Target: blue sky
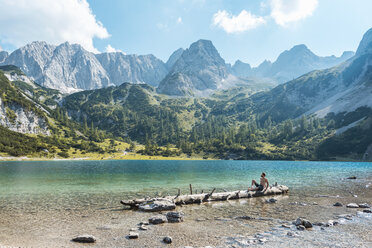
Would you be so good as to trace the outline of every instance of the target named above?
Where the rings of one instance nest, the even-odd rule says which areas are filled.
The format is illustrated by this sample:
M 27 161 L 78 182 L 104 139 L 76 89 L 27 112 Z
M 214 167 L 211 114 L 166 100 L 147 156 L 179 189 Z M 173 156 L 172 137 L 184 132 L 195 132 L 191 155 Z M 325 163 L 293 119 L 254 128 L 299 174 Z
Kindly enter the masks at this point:
M 31 7 L 19 0 L 0 0 L 1 7 L 0 14 L 0 39 L 0 46 L 5 50 L 12 50 L 33 40 L 45 40 L 56 45 L 64 40 L 83 45 L 86 49 L 97 52 L 120 50 L 128 54 L 147 54 L 151 53 L 165 61 L 173 51 L 181 47 L 186 49 L 193 42 L 199 39 L 211 39 L 221 55 L 227 62 L 232 63 L 238 59 L 256 66 L 265 59 L 275 60 L 280 53 L 298 44 L 306 44 L 314 53 L 324 56 L 333 54 L 339 56 L 346 50 L 355 51 L 362 36 L 372 25 L 372 1 L 368 0 L 221 0 L 71 0 L 59 0 L 49 1 L 48 9 L 43 10 L 46 0 L 34 0 Z

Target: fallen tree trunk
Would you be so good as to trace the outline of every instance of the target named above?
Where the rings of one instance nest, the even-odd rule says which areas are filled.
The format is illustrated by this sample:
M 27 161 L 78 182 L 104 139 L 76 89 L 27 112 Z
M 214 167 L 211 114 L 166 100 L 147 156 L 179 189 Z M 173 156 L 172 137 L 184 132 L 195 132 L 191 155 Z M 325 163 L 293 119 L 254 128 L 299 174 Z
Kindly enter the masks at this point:
M 278 185 L 270 187 L 265 191 L 242 191 L 222 192 L 214 193 L 215 189 L 214 188 L 212 192 L 208 193 L 195 194 L 185 195 L 168 196 L 161 198 L 144 199 L 122 200 L 121 203 L 126 206 L 130 206 L 132 208 L 137 208 L 141 205 L 150 204 L 156 201 L 168 201 L 173 203 L 176 205 L 199 204 L 206 202 L 219 201 L 223 201 L 237 199 L 257 197 L 264 196 L 276 195 L 288 193 L 289 190 L 288 186 Z

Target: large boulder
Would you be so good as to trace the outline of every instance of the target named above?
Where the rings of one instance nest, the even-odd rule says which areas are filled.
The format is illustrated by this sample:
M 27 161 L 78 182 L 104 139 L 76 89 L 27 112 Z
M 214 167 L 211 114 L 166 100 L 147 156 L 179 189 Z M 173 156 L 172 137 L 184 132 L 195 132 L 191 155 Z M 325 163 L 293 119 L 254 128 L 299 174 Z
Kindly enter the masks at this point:
M 163 211 L 174 210 L 176 207 L 175 203 L 167 199 L 153 199 L 140 204 L 138 208 L 140 210 L 146 212 L 152 212 Z
M 92 243 L 96 242 L 96 238 L 94 236 L 86 234 L 84 234 L 82 235 L 77 236 L 71 240 L 74 242 L 83 243 Z

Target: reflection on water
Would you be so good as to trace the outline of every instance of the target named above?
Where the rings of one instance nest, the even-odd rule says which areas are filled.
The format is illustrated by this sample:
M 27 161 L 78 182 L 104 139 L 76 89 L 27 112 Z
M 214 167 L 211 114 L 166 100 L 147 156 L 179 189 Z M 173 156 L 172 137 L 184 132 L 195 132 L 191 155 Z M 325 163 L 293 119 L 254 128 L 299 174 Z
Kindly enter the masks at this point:
M 343 188 L 350 182 L 343 179 L 353 174 L 359 178 L 372 178 L 372 163 L 309 162 L 265 161 L 48 161 L 46 162 L 0 162 L 0 208 L 4 209 L 31 208 L 35 206 L 51 210 L 55 209 L 76 208 L 108 208 L 116 206 L 119 200 L 125 198 L 171 194 L 176 194 L 178 187 L 183 192 L 188 192 L 188 185 L 192 183 L 194 190 L 207 191 L 215 187 L 219 190 L 246 189 L 253 178 L 257 180 L 262 171 L 266 172 L 270 183 L 276 182 L 289 186 L 293 195 L 300 194 L 304 196 L 323 192 L 325 188 L 332 189 L 333 194 L 343 193 Z

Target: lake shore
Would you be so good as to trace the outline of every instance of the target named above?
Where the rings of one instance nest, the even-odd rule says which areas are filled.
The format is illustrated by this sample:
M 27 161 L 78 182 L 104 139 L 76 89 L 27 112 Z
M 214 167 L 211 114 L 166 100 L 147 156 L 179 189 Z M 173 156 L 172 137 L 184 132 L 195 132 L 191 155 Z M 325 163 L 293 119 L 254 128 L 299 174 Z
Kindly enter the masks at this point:
M 85 167 L 76 169 L 78 161 L 73 161 L 67 165 L 60 161 L 61 166 L 69 168 L 61 171 L 61 167 L 52 165 L 59 170 L 55 179 L 45 172 L 45 168 L 37 163 L 31 169 L 29 164 L 15 169 L 13 165 L 6 168 L 19 173 L 22 168 L 35 174 L 41 181 L 31 188 L 27 182 L 36 178 L 19 177 L 17 184 L 14 174 L 7 175 L 10 184 L 0 185 L 4 188 L 15 187 L 10 195 L 0 194 L 0 246 L 29 247 L 67 247 L 184 247 L 188 246 L 197 247 L 301 247 L 370 247 L 372 240 L 369 234 L 372 230 L 372 215 L 367 213 L 360 213 L 365 209 L 345 207 L 350 203 L 372 203 L 372 177 L 371 164 L 358 164 L 356 168 L 351 162 L 344 165 L 332 163 L 291 162 L 295 167 L 288 167 L 289 162 L 264 162 L 268 165 L 257 162 L 220 161 L 178 162 L 182 173 L 170 171 L 165 174 L 164 169 L 173 167 L 157 161 L 147 161 L 143 168 L 147 170 L 161 165 L 156 171 L 164 172 L 154 179 L 153 171 L 148 172 L 152 181 L 146 185 L 148 179 L 142 171 L 138 171 L 140 177 L 129 175 L 125 178 L 116 178 L 111 170 L 102 174 L 106 175 L 109 185 L 102 184 L 103 179 L 95 176 L 88 180 L 80 180 L 89 167 L 102 170 L 112 163 L 112 168 L 117 169 L 121 162 L 117 161 L 90 164 L 83 161 Z M 146 230 L 138 230 L 140 222 L 148 222 L 149 218 L 158 214 L 128 210 L 120 204 L 120 200 L 148 195 L 157 196 L 156 190 L 165 188 L 169 190 L 159 194 L 176 193 L 174 186 L 156 185 L 157 180 L 168 180 L 171 175 L 180 179 L 185 177 L 185 183 L 193 178 L 200 183 L 205 175 L 206 165 L 216 171 L 229 168 L 221 173 L 221 177 L 216 178 L 208 185 L 216 185 L 220 193 L 225 188 L 241 189 L 245 183 L 230 183 L 226 178 L 242 181 L 240 177 L 243 171 L 258 170 L 266 170 L 273 180 L 283 183 L 286 174 L 292 175 L 292 181 L 286 180 L 291 186 L 289 194 L 270 197 L 263 197 L 188 205 L 175 209 L 184 213 L 184 221 L 180 223 L 166 223 L 158 225 L 148 225 Z M 96 244 L 86 245 L 71 242 L 71 238 L 83 234 L 90 234 L 97 238 Z M 300 217 L 307 219 L 315 225 L 301 232 L 292 222 Z M 191 165 L 202 169 L 196 175 L 194 171 L 188 176 L 182 172 Z M 317 221 L 327 223 L 331 220 L 337 220 L 340 224 L 333 226 L 316 226 Z M 126 168 L 138 168 L 143 162 L 129 162 Z M 168 246 L 161 241 L 167 236 L 172 237 L 173 242 Z M 128 239 L 130 231 L 138 232 L 138 239 Z M 319 173 L 319 187 L 314 183 L 310 183 Z M 53 181 L 59 182 L 63 179 L 64 183 L 59 187 L 52 186 Z M 67 172 L 71 173 L 68 181 L 60 176 Z M 356 175 L 357 180 L 346 179 L 346 175 Z M 116 187 L 126 186 L 125 190 L 116 191 Z M 276 203 L 267 203 L 270 198 L 276 198 Z M 344 206 L 338 207 L 333 205 L 338 201 Z M 194 188 L 200 190 L 202 186 L 197 183 Z M 139 184 L 133 186 L 134 192 L 129 186 L 135 182 Z M 345 218 L 337 217 L 345 214 L 350 215 Z M 274 176 L 285 172 L 284 177 Z M 141 189 L 138 185 L 145 185 L 145 190 Z M 305 172 L 303 166 L 310 167 Z M 322 172 L 314 171 L 317 167 Z M 250 173 L 242 178 L 250 177 Z M 298 178 L 298 174 L 306 177 Z M 117 183 L 125 181 L 121 186 Z M 270 172 L 269 166 L 274 166 Z M 0 179 L 1 184 L 6 179 Z M 45 186 L 41 187 L 43 181 Z

